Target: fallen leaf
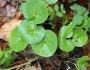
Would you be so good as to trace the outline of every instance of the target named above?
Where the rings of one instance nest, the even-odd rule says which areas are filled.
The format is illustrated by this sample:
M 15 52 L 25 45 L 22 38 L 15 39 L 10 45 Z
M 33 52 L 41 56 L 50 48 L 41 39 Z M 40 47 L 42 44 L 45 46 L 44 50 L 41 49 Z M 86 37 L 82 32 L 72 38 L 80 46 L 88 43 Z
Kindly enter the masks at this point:
M 11 31 L 17 26 L 21 23 L 22 19 L 21 21 L 22 17 L 22 13 L 21 12 L 17 13 L 17 14 L 10 22 L 6 23 L 2 26 L 1 25 L 0 32 L 0 38 L 6 41 L 8 41 L 10 36 Z
M 38 61 L 37 63 L 38 67 L 27 65 L 24 70 L 42 70 L 40 65 Z

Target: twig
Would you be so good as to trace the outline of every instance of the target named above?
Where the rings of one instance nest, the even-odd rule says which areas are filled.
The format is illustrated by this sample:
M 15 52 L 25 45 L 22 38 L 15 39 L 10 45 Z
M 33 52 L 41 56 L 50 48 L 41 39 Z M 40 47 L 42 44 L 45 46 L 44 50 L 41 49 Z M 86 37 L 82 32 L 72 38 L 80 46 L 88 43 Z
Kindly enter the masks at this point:
M 10 70 L 21 67 L 27 64 L 29 64 L 34 61 L 38 59 L 39 57 L 40 56 L 37 57 L 33 59 L 29 59 L 28 62 L 21 64 L 17 66 L 12 67 L 7 69 L 2 69 L 5 70 Z

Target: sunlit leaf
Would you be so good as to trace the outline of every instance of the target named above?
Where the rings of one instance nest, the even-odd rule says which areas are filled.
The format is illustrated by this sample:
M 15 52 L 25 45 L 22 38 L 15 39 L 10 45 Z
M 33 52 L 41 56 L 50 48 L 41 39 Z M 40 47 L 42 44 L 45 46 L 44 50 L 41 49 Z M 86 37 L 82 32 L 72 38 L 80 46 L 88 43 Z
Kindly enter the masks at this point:
M 20 8 L 20 9 L 23 13 L 24 17 L 28 20 L 30 20 L 34 22 L 35 24 L 39 24 L 44 22 L 48 17 L 48 10 L 46 5 L 45 2 L 44 2 L 41 0 L 28 0 L 27 2 L 22 4 Z
M 88 37 L 86 33 L 83 29 L 79 28 L 75 28 L 74 31 L 73 37 L 73 41 L 76 47 L 82 47 L 87 43 Z
M 44 57 L 48 57 L 53 55 L 55 52 L 57 48 L 57 38 L 54 32 L 50 31 L 51 30 L 46 30 L 46 33 L 44 39 L 40 42 L 36 44 L 31 45 L 34 52 L 39 55 Z
M 18 27 L 17 27 L 11 32 L 9 42 L 10 47 L 13 51 L 17 52 L 21 51 L 25 49 L 28 43 L 26 42 L 25 42 L 24 38 L 19 35 L 18 31 Z
M 39 42 L 44 38 L 45 32 L 44 28 L 42 26 L 38 26 L 32 22 L 30 21 L 25 20 L 23 21 L 22 21 L 18 29 L 19 31 L 20 36 L 28 43 L 30 44 L 34 44 Z
M 73 42 L 71 38 L 73 34 L 72 27 L 68 26 L 64 26 L 60 29 L 59 34 L 58 41 L 58 45 L 60 49 L 66 52 L 70 52 L 71 51 L 75 48 L 75 44 Z

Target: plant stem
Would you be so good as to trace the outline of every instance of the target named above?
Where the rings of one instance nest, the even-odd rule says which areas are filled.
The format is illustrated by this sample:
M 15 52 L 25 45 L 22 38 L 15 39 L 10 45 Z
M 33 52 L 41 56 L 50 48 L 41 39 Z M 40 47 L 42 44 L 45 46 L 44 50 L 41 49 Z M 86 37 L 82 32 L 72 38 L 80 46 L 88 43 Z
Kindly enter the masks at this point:
M 5 70 L 10 70 L 23 66 L 27 64 L 29 64 L 34 61 L 38 59 L 39 57 L 40 56 L 37 57 L 33 59 L 29 59 L 28 62 L 21 64 L 17 66 L 12 67 L 7 69 L 2 69 Z

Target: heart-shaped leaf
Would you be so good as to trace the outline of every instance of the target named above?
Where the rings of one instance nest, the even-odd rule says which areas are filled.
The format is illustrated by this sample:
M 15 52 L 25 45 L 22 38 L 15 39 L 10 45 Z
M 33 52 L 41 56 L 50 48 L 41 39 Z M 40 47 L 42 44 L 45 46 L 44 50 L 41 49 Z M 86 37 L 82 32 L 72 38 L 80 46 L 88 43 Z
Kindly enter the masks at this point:
M 86 33 L 83 29 L 77 28 L 74 29 L 73 41 L 76 47 L 82 47 L 87 43 L 88 37 Z
M 60 49 L 66 52 L 68 52 L 72 51 L 75 47 L 75 46 L 71 38 L 73 34 L 72 27 L 70 26 L 64 26 L 60 29 L 59 34 L 58 41 L 58 45 Z
M 39 24 L 44 22 L 48 17 L 48 10 L 46 5 L 44 1 L 40 0 L 28 0 L 27 2 L 22 4 L 20 8 L 20 9 L 23 13 L 24 17 L 28 20 L 32 20 L 34 23 Z
M 50 31 L 51 30 L 46 30 L 46 33 L 44 39 L 40 42 L 36 44 L 31 45 L 34 52 L 39 55 L 44 57 L 48 57 L 53 55 L 55 52 L 57 48 L 57 38 L 54 32 Z
M 27 42 L 25 42 L 24 38 L 21 37 L 18 32 L 18 27 L 17 27 L 11 32 L 9 42 L 10 47 L 13 51 L 17 52 L 21 51 L 25 49 L 27 45 Z
M 53 4 L 57 2 L 59 0 L 42 0 L 44 1 L 48 4 Z
M 19 31 L 20 36 L 23 38 L 24 38 L 25 41 L 30 44 L 34 44 L 39 42 L 44 38 L 45 32 L 44 28 L 42 26 L 38 26 L 32 22 L 30 21 L 25 20 L 23 21 L 22 21 L 18 29 Z

